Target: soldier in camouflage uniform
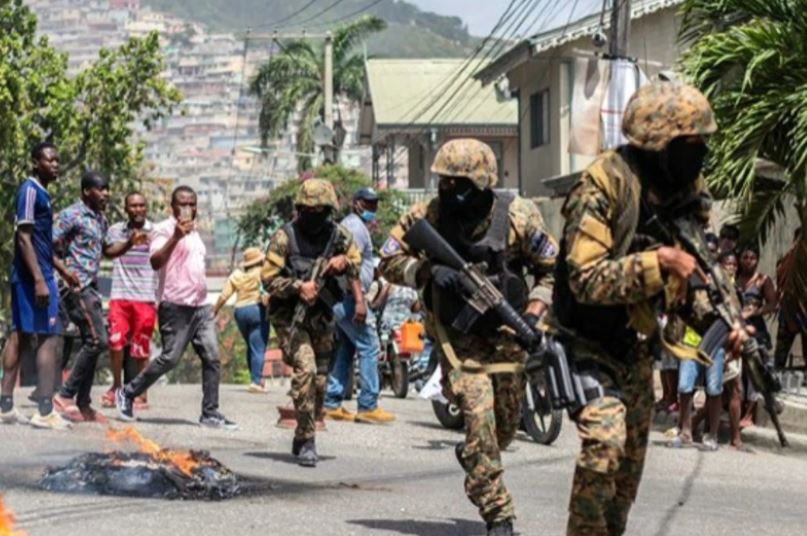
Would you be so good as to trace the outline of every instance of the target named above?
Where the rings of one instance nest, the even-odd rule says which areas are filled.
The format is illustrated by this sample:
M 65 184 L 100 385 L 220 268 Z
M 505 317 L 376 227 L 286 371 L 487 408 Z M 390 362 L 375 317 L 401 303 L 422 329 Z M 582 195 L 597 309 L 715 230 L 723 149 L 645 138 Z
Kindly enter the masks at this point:
M 582 445 L 573 481 L 567 535 L 616 535 L 624 533 L 630 508 L 636 497 L 644 462 L 653 405 L 652 372 L 652 352 L 657 344 L 682 359 L 682 349 L 664 338 L 657 325 L 659 303 L 669 314 L 679 299 L 681 283 L 700 270 L 694 257 L 675 247 L 658 247 L 650 229 L 648 216 L 670 210 L 684 200 L 696 200 L 684 209 L 706 223 L 710 204 L 700 172 L 707 153 L 706 138 L 717 129 L 708 100 L 694 87 L 667 82 L 650 84 L 638 90 L 627 105 L 622 128 L 629 144 L 604 153 L 587 168 L 570 192 L 562 211 L 566 219 L 558 262 L 552 312 L 547 319 L 565 345 L 578 370 L 585 371 L 599 379 L 606 396 L 593 396 L 575 416 Z
M 427 311 L 427 330 L 438 342 L 434 349 L 440 359 L 444 392 L 448 398 L 456 402 L 463 412 L 466 430 L 466 441 L 457 446 L 456 456 L 466 472 L 465 491 L 488 525 L 488 534 L 512 535 L 513 506 L 511 497 L 503 482 L 503 471 L 500 452 L 511 442 L 519 426 L 521 398 L 525 388 L 523 369 L 524 353 L 495 319 L 482 322 L 464 335 L 450 325 L 463 305 L 458 273 L 447 266 L 432 263 L 419 252 L 410 249 L 403 237 L 415 222 L 424 217 L 469 262 L 486 262 L 488 275 L 495 281 L 511 280 L 503 294 L 534 325 L 551 299 L 551 283 L 557 244 L 544 228 L 542 217 L 534 203 L 519 197 L 491 190 L 498 180 L 496 158 L 490 147 L 473 138 L 448 141 L 438 152 L 431 171 L 439 176 L 439 196 L 428 202 L 416 204 L 401 219 L 382 248 L 381 271 L 390 282 L 423 290 Z M 536 285 L 530 292 L 523 277 L 528 273 L 535 277 Z
M 308 179 L 301 186 L 295 199 L 296 219 L 274 233 L 267 251 L 261 274 L 263 285 L 271 297 L 270 318 L 281 342 L 284 362 L 292 368 L 291 395 L 297 413 L 297 423 L 292 449 L 300 465 L 314 467 L 318 460 L 315 443 L 315 417 L 321 413 L 328 370 L 333 351 L 334 329 L 330 301 L 342 299 L 335 295 L 341 292 L 334 276 L 344 274 L 355 299 L 355 321 L 363 323 L 366 316 L 366 309 L 358 277 L 361 258 L 348 230 L 330 220 L 338 205 L 336 194 L 331 184 L 323 179 Z M 324 253 L 331 239 L 335 240 L 334 248 L 325 268 L 326 282 L 321 289 L 312 281 L 307 280 L 314 262 Z M 301 326 L 291 326 L 294 310 L 300 299 L 309 306 Z

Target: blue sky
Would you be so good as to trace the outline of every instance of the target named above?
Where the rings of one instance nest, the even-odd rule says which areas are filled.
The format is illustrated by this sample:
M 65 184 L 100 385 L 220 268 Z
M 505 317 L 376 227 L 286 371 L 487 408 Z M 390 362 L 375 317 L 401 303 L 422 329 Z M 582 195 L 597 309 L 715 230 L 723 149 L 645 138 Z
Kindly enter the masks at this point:
M 407 0 L 423 9 L 441 14 L 459 16 L 469 25 L 469 30 L 473 35 L 484 36 L 489 33 L 509 4 L 511 0 Z M 525 5 L 530 5 L 535 2 L 534 15 L 544 10 L 548 17 L 544 15 L 526 32 L 526 27 L 522 28 L 521 32 L 527 34 L 534 33 L 538 30 L 551 28 L 564 25 L 568 20 L 574 6 L 573 21 L 601 9 L 603 0 L 526 0 L 529 4 L 523 4 L 523 0 L 516 0 L 515 7 L 525 9 Z

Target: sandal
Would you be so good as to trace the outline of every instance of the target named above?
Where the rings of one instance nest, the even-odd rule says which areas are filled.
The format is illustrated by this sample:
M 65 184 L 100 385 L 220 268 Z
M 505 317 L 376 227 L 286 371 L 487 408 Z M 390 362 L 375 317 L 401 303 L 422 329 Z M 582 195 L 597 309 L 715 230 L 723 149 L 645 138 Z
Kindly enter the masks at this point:
M 679 433 L 679 434 L 667 442 L 666 446 L 669 448 L 679 449 L 692 447 L 693 443 L 692 438 Z

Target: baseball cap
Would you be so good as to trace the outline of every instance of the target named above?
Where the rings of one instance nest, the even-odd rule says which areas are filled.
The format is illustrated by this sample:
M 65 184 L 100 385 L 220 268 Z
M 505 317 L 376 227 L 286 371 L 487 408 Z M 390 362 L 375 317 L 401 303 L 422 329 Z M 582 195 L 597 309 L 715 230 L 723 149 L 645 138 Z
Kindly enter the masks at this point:
M 369 187 L 363 187 L 356 191 L 353 197 L 354 201 L 360 199 L 366 201 L 378 201 L 379 197 L 377 193 L 373 188 Z

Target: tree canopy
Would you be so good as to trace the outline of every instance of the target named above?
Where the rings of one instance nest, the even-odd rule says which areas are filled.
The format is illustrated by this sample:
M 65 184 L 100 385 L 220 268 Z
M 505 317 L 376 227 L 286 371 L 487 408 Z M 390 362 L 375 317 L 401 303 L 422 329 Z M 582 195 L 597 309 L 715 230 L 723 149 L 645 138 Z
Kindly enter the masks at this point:
M 293 213 L 293 200 L 302 182 L 300 178 L 292 178 L 285 181 L 271 191 L 267 197 L 254 201 L 239 220 L 238 229 L 241 243 L 244 247 L 254 245 L 265 249 L 272 234 L 286 222 L 291 220 Z M 329 180 L 335 188 L 340 204 L 340 209 L 334 217 L 338 220 L 348 214 L 352 205 L 352 197 L 355 191 L 362 187 L 371 186 L 371 181 L 361 172 L 336 165 L 319 167 L 308 174 L 312 176 Z M 378 192 L 380 198 L 376 224 L 371 230 L 374 242 L 377 246 L 385 239 L 389 231 L 407 207 L 407 199 L 402 193 L 391 189 L 383 189 Z
M 173 109 L 180 101 L 180 93 L 161 76 L 166 66 L 159 51 L 159 39 L 155 32 L 142 39 L 131 39 L 115 50 L 102 49 L 93 65 L 73 75 L 67 73 L 68 57 L 51 47 L 47 36 L 36 36 L 37 18 L 21 0 L 0 0 L 0 182 L 0 201 L 4 215 L 0 221 L 0 265 L 8 267 L 13 251 L 13 226 L 14 196 L 18 184 L 30 171 L 29 151 L 39 141 L 51 141 L 58 146 L 62 159 L 62 178 L 50 187 L 55 211 L 75 200 L 78 192 L 78 177 L 84 168 L 92 168 L 110 177 L 113 203 L 131 189 L 144 187 L 143 145 L 135 140 L 137 121 L 147 128 Z
M 737 201 L 743 235 L 765 238 L 774 222 L 783 215 L 787 203 L 793 203 L 804 220 L 807 184 L 807 0 L 687 0 L 683 6 L 682 40 L 692 44 L 682 58 L 683 71 L 710 99 L 720 128 L 710 142 L 709 181 L 713 191 Z M 761 158 L 773 163 L 781 170 L 781 179 L 776 181 L 757 172 Z

